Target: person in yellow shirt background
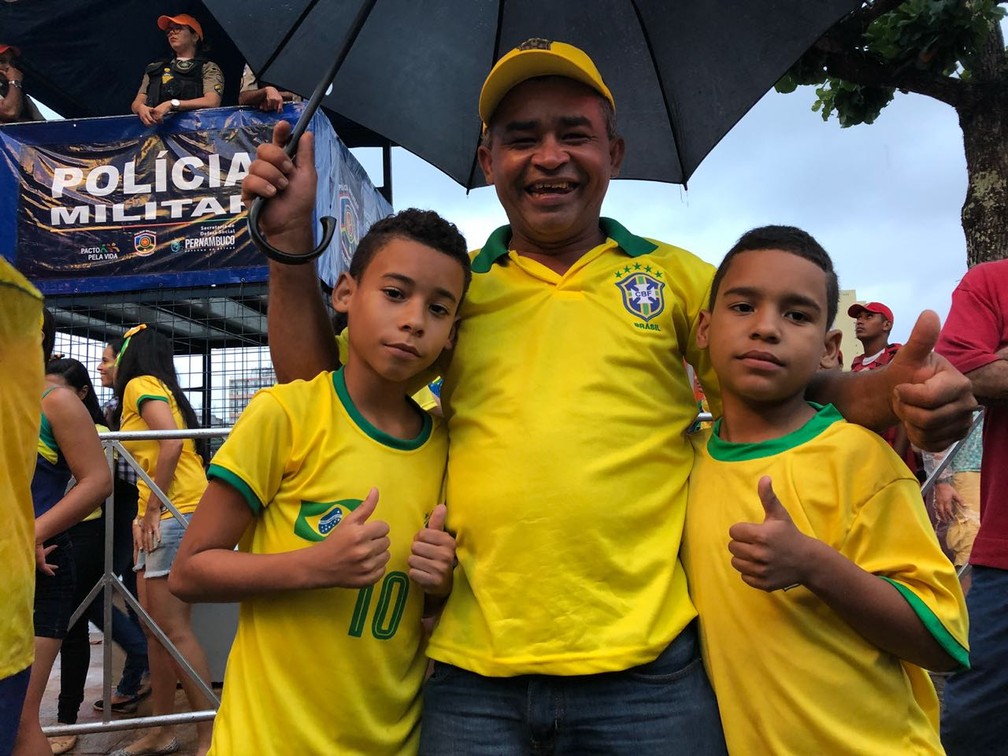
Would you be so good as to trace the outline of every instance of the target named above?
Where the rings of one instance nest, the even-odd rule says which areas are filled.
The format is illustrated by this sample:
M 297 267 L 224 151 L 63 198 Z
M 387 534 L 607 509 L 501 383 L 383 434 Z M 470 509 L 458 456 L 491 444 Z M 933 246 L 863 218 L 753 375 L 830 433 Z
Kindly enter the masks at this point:
M 37 450 L 41 411 L 38 397 L 42 389 L 44 361 L 40 333 L 43 303 L 41 294 L 0 255 L 0 426 L 0 514 L 0 569 L 4 573 L 0 585 L 0 642 L 0 754 L 12 751 L 28 684 L 33 657 L 32 608 L 35 580 L 34 517 L 32 506 L 31 484 Z
M 175 597 L 168 589 L 168 578 L 183 532 L 207 485 L 204 465 L 193 439 L 162 438 L 155 440 L 128 440 L 122 444 L 183 517 L 184 522 L 176 519 L 142 477 L 138 477 L 138 515 L 133 529 L 139 602 L 208 686 L 211 680 L 207 659 L 191 625 L 191 605 Z M 154 329 L 142 324 L 127 332 L 117 360 L 114 389 L 119 401 L 113 421 L 118 421 L 120 431 L 169 431 L 199 428 L 198 418 L 178 382 L 171 342 Z M 155 716 L 173 713 L 177 681 L 181 683 L 193 711 L 210 707 L 198 685 L 185 673 L 146 626 L 152 707 Z M 179 743 L 168 725 L 148 729 L 143 736 L 118 753 L 123 756 L 138 752 L 169 753 L 179 749 Z M 202 756 L 209 747 L 212 722 L 197 722 L 198 756 Z

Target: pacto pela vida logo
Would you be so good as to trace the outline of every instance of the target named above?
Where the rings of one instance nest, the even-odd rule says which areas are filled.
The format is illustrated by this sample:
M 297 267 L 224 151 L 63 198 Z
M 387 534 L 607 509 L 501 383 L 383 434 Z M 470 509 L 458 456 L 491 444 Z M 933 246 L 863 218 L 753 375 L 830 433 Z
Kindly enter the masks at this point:
M 118 259 L 119 253 L 118 245 L 114 242 L 107 242 L 96 246 L 84 247 L 80 247 L 80 253 L 88 262 L 97 262 Z

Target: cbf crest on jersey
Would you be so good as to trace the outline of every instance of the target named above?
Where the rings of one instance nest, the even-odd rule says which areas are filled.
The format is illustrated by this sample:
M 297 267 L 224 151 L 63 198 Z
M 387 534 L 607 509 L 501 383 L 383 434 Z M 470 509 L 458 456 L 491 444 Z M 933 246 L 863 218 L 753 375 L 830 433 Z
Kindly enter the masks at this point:
M 665 310 L 665 300 L 664 295 L 665 283 L 660 280 L 661 272 L 652 274 L 650 265 L 642 269 L 638 265 L 633 269 L 628 268 L 623 271 L 623 277 L 616 282 L 616 286 L 621 290 L 624 306 L 630 313 L 646 322 L 654 318 Z
M 302 539 L 315 542 L 323 541 L 343 519 L 343 518 L 363 502 L 359 499 L 346 499 L 330 502 L 315 502 L 302 500 L 297 518 L 294 527 L 294 533 Z

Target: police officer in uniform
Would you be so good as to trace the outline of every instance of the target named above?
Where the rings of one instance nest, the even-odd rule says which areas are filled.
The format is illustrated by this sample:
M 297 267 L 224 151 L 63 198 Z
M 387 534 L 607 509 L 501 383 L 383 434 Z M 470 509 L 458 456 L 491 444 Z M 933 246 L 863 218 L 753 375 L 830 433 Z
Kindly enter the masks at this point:
M 196 19 L 186 13 L 175 16 L 161 15 L 158 20 L 158 27 L 165 32 L 174 57 L 156 61 L 147 66 L 137 95 L 130 108 L 146 126 L 162 122 L 167 113 L 220 106 L 224 86 L 223 75 L 219 66 L 206 58 L 202 27 Z

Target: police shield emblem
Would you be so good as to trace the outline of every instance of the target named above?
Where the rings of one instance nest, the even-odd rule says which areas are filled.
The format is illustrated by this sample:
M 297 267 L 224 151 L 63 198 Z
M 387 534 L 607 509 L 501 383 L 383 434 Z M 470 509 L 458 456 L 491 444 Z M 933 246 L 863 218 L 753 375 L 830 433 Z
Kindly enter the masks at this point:
M 156 233 L 148 230 L 135 233 L 133 241 L 136 253 L 141 256 L 147 256 L 153 253 L 156 247 L 157 241 Z
M 664 311 L 665 304 L 664 295 L 665 283 L 648 273 L 634 271 L 615 283 L 621 291 L 624 306 L 631 313 L 646 322 L 654 318 Z

